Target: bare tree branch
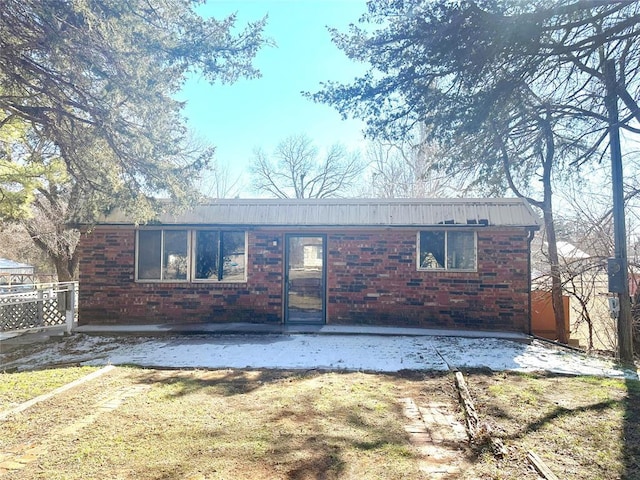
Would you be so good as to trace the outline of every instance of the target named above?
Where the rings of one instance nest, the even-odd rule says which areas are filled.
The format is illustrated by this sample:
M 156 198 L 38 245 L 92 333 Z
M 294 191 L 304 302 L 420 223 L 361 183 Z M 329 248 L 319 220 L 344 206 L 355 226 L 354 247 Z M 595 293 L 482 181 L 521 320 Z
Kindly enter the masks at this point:
M 347 195 L 363 171 L 363 167 L 358 155 L 349 153 L 341 145 L 332 145 L 323 157 L 319 159 L 319 151 L 305 135 L 292 135 L 279 143 L 270 159 L 262 149 L 255 149 L 251 169 L 254 189 L 260 193 L 265 193 L 280 198 L 326 198 Z

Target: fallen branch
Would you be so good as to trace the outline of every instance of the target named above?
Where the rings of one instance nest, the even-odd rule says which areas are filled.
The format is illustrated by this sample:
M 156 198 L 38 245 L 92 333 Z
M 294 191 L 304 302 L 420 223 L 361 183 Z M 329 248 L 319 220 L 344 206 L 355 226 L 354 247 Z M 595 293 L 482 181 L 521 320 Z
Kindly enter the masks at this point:
M 547 480 L 559 480 L 557 476 L 551 471 L 541 458 L 536 455 L 533 451 L 529 451 L 527 457 L 532 464 L 538 472 L 541 475 Z
M 480 424 L 473 400 L 468 389 L 462 373 L 456 370 L 455 375 L 456 383 L 465 415 L 466 423 L 470 442 L 475 444 L 490 443 L 495 456 L 501 457 L 506 455 L 507 451 L 502 441 L 492 436 L 489 424 Z
M 470 439 L 474 439 L 477 435 L 478 431 L 479 421 L 475 407 L 462 373 L 458 371 L 455 374 L 456 383 L 465 414 L 467 428 Z

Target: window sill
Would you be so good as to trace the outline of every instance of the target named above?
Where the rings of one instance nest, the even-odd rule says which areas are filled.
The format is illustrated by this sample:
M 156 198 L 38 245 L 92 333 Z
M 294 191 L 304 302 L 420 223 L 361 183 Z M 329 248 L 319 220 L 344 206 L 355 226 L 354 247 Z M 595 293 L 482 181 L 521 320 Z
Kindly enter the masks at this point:
M 165 285 L 169 284 L 190 285 L 232 285 L 247 284 L 248 282 L 245 278 L 245 280 L 232 281 L 228 280 L 219 281 L 207 280 L 162 280 L 140 279 L 136 279 L 134 283 L 143 284 L 151 284 L 158 285 L 156 284 Z
M 476 269 L 434 269 L 418 268 L 417 271 L 420 272 L 444 273 L 478 273 L 478 270 Z
M 180 280 L 176 279 L 170 280 L 165 280 L 143 279 L 137 279 L 136 278 L 135 283 L 140 283 L 161 284 L 187 284 L 190 282 L 187 280 Z
M 246 279 L 242 280 L 220 280 L 222 281 L 214 280 L 195 280 L 191 281 L 191 283 L 201 285 L 210 285 L 233 284 L 244 284 L 248 283 Z

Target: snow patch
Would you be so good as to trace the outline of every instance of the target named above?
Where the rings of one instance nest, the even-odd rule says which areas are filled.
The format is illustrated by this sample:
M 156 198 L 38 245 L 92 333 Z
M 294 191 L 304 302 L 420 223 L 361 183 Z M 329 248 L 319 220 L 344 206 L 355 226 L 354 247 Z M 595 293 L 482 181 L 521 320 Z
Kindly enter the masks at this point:
M 287 369 L 324 369 L 357 371 L 396 372 L 404 369 L 442 371 L 453 369 L 490 369 L 496 371 L 542 371 L 574 375 L 590 375 L 638 379 L 637 372 L 622 369 L 611 360 L 592 356 L 537 341 L 526 343 L 498 338 L 477 338 L 420 336 L 312 334 L 268 335 L 208 335 L 153 337 L 108 337 L 77 334 L 38 350 L 17 360 L 0 365 L 1 368 L 35 368 L 55 364 L 75 363 L 85 365 L 132 364 L 147 367 L 184 368 L 264 368 Z

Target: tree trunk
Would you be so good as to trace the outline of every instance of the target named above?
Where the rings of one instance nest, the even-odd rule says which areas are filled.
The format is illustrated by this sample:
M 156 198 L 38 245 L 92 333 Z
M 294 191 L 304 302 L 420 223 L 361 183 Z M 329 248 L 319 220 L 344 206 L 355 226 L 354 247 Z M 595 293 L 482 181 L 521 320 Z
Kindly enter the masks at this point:
M 53 260 L 57 275 L 58 282 L 69 282 L 74 280 L 72 274 L 69 270 L 68 262 L 64 259 L 60 258 L 54 258 Z
M 544 224 L 548 242 L 548 258 L 550 265 L 552 288 L 551 292 L 556 328 L 556 337 L 559 342 L 568 344 L 568 333 L 565 327 L 565 319 L 562 294 L 562 284 L 560 266 L 557 250 L 557 242 L 553 217 L 552 198 L 552 170 L 555 159 L 555 142 L 552 124 L 552 116 L 549 112 L 544 116 L 537 116 L 538 126 L 543 136 L 544 148 L 540 150 L 540 155 L 542 168 L 543 200 L 539 201 L 524 195 L 515 184 L 510 170 L 511 164 L 508 152 L 499 134 L 496 137 L 501 147 L 503 168 L 509 187 L 518 197 L 527 199 L 531 203 L 543 211 Z
M 550 266 L 552 306 L 554 311 L 556 331 L 556 337 L 559 342 L 564 344 L 568 343 L 568 333 L 565 326 L 565 313 L 562 294 L 563 293 L 560 266 L 557 248 L 557 242 L 551 205 L 545 205 L 543 213 L 545 228 L 547 236 L 548 248 L 548 254 Z
M 36 236 L 30 235 L 35 245 L 45 253 L 53 263 L 56 270 L 57 278 L 58 282 L 65 282 L 76 281 L 78 272 L 79 259 L 74 250 L 72 254 L 54 252 L 40 239 Z
M 633 330 L 633 335 L 634 351 L 640 351 L 640 288 L 638 288 L 635 293 L 631 307 L 631 311 Z
M 70 258 L 66 256 L 55 256 L 50 252 L 48 253 L 53 261 L 57 274 L 58 282 L 71 282 L 77 280 L 78 270 L 78 258 L 74 251 Z
M 35 229 L 28 225 L 24 226 L 31 237 L 36 247 L 46 254 L 52 262 L 56 270 L 57 278 L 58 282 L 65 282 L 76 281 L 78 273 L 79 259 L 75 251 L 76 244 L 67 242 L 65 245 L 53 244 L 53 246 L 43 240 Z M 64 238 L 65 225 L 61 225 L 57 234 L 57 238 Z
M 560 343 L 568 344 L 568 334 L 565 324 L 565 314 L 562 293 L 563 292 L 560 265 L 557 249 L 557 241 L 553 216 L 552 197 L 553 193 L 552 184 L 552 170 L 555 159 L 555 142 L 550 113 L 539 119 L 539 125 L 544 136 L 545 148 L 542 157 L 542 168 L 543 197 L 542 208 L 548 243 L 548 250 L 552 287 L 551 293 L 556 327 L 556 338 Z

